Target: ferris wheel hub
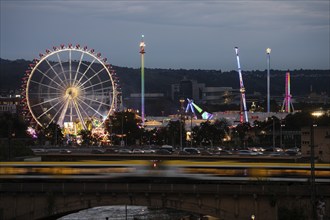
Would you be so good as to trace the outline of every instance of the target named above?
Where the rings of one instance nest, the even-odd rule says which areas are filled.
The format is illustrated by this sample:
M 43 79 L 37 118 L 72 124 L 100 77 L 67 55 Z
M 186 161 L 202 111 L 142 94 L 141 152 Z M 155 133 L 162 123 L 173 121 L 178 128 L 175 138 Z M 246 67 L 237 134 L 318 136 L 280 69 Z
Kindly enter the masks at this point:
M 80 92 L 78 87 L 70 87 L 66 89 L 65 96 L 70 98 L 71 99 L 76 99 L 79 95 Z

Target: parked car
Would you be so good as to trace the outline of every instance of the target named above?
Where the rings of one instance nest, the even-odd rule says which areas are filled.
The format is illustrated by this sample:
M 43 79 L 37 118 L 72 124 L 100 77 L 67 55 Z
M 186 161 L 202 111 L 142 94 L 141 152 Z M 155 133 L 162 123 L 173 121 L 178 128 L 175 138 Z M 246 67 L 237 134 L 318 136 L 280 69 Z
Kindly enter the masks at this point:
M 106 149 L 104 153 L 109 154 L 118 153 L 118 150 L 117 149 L 113 149 L 110 148 Z
M 156 153 L 156 150 L 154 149 L 144 149 L 144 153 L 147 154 L 152 154 Z
M 47 150 L 45 149 L 32 149 L 33 152 L 38 154 L 39 153 L 47 153 Z
M 206 156 L 212 156 L 213 155 L 210 151 L 206 150 L 199 150 L 201 155 Z
M 172 153 L 174 152 L 174 150 L 173 146 L 168 145 L 164 145 L 160 148 L 166 150 Z
M 63 149 L 59 151 L 61 154 L 71 154 L 71 151 L 67 149 Z
M 121 154 L 130 154 L 133 152 L 131 150 L 127 149 L 122 149 L 118 150 L 118 153 Z
M 189 155 L 191 154 L 185 151 L 180 151 L 179 150 L 178 155 Z
M 292 156 L 296 156 L 301 155 L 301 153 L 295 150 L 286 150 L 285 153 L 285 155 Z
M 196 155 L 200 154 L 200 151 L 198 149 L 194 148 L 185 148 L 182 150 L 192 155 Z
M 232 152 L 228 150 L 221 150 L 220 153 L 220 155 L 232 155 Z
M 165 149 L 158 149 L 156 152 L 156 154 L 165 155 L 170 155 L 173 153 Z
M 245 156 L 255 156 L 259 155 L 258 152 L 256 152 L 248 150 L 240 150 L 236 153 L 238 153 L 238 155 Z
M 133 149 L 132 153 L 135 154 L 144 154 L 145 153 L 144 150 L 140 149 Z
M 93 154 L 104 154 L 104 151 L 98 149 L 94 149 L 90 152 Z

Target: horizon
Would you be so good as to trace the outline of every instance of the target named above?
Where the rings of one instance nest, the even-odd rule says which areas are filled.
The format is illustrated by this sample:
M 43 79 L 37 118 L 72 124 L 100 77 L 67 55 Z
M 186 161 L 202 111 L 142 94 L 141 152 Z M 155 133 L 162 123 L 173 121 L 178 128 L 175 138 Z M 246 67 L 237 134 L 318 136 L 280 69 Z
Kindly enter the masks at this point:
M 233 71 L 237 72 L 239 70 L 235 69 L 231 70 L 213 69 L 196 69 L 172 68 L 168 68 L 150 67 L 145 67 L 145 69 L 151 69 L 170 70 L 175 70 L 173 71 L 182 70 L 191 70 L 195 71 L 199 70 L 204 71 L 221 71 L 221 73 L 231 72 Z M 290 71 L 288 72 L 295 71 L 303 70 L 306 71 L 314 71 L 312 70 L 319 71 L 330 71 L 330 67 L 329 69 L 305 69 L 301 68 L 297 69 L 289 69 L 285 70 L 279 69 L 274 69 L 270 68 L 270 71 Z M 34 61 L 21 58 L 15 59 L 5 59 L 0 57 L 0 60 L 4 60 L 12 62 L 23 60 L 22 61 L 30 62 L 32 63 Z M 115 65 L 111 64 L 111 66 L 119 67 L 120 68 L 124 68 L 135 69 L 137 70 L 141 68 L 139 67 L 132 67 Z M 246 70 L 242 69 L 242 72 L 249 72 L 258 71 L 263 72 L 268 70 L 266 68 L 262 70 L 260 69 Z

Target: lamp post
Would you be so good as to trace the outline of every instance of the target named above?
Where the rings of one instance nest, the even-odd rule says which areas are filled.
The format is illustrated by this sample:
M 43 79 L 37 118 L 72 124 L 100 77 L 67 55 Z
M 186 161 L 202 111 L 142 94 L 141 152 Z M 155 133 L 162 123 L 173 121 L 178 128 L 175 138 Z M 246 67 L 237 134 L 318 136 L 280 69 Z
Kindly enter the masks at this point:
M 273 124 L 273 149 L 275 149 L 275 137 L 276 139 L 275 134 L 275 121 L 274 117 L 272 118 Z
M 282 124 L 282 118 L 280 121 L 280 148 L 283 149 L 283 136 L 282 138 L 283 131 L 283 127 L 285 127 L 285 124 Z
M 269 115 L 270 111 L 270 58 L 271 48 L 267 48 L 266 50 L 267 56 L 267 112 Z
M 312 213 L 312 218 L 315 219 L 317 218 L 316 203 L 316 194 L 315 175 L 315 134 L 315 129 L 317 126 L 315 119 L 322 116 L 325 113 L 317 111 L 311 113 L 312 119 L 313 119 L 312 122 L 310 130 L 310 153 L 311 173 L 311 193 Z
M 310 146 L 311 148 L 310 158 L 311 166 L 311 194 L 312 212 L 312 218 L 315 219 L 316 217 L 316 211 L 315 196 L 316 192 L 315 185 L 315 163 L 314 140 L 314 127 L 318 126 L 317 125 L 313 123 L 311 127 L 311 138 L 310 136 L 311 142 Z
M 183 150 L 182 147 L 183 147 L 182 140 L 183 136 L 182 131 L 183 133 L 182 129 L 183 131 L 182 126 L 182 114 L 184 107 L 183 108 L 184 102 L 185 100 L 182 98 L 179 100 L 181 105 L 180 106 L 180 118 L 179 122 L 181 123 L 179 123 L 180 129 L 180 147 L 181 151 Z

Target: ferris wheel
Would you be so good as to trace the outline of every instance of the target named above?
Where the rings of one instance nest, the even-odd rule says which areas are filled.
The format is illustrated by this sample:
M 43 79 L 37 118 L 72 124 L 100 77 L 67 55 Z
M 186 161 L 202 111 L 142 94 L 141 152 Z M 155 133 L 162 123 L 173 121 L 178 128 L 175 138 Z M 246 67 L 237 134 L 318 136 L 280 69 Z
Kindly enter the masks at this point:
M 69 123 L 81 124 L 82 129 L 86 129 L 91 122 L 96 122 L 94 125 L 99 126 L 103 123 L 105 119 L 117 109 L 118 105 L 120 93 L 118 83 L 118 79 L 114 71 L 108 63 L 106 58 L 102 58 L 100 53 L 96 53 L 93 49 L 88 49 L 87 46 L 83 47 L 79 45 L 74 46 L 70 44 L 66 46 L 62 44 L 60 47 L 55 47 L 51 50 L 47 49 L 45 54 L 39 54 L 39 59 L 34 59 L 25 73 L 22 86 L 23 90 L 23 113 L 25 109 L 26 117 L 37 123 L 40 127 L 46 127 L 52 123 L 56 123 L 62 127 Z

